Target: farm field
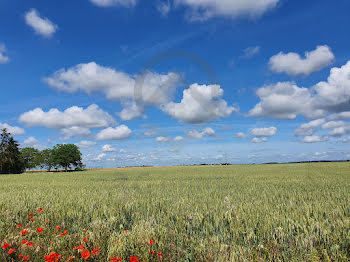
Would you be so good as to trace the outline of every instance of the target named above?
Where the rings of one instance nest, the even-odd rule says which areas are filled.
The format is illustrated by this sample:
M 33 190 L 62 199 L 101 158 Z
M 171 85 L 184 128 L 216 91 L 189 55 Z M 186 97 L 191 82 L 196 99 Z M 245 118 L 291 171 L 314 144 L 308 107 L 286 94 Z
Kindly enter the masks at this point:
M 8 243 L 14 250 L 12 254 L 8 254 L 8 248 L 0 248 L 0 261 L 21 261 L 18 255 L 29 256 L 28 261 L 44 261 L 44 256 L 57 251 L 61 256 L 60 261 L 65 261 L 74 256 L 74 261 L 108 261 L 112 258 L 130 261 L 130 256 L 137 256 L 142 261 L 350 261 L 350 163 L 309 163 L 303 164 L 221 166 L 138 168 L 94 170 L 74 173 L 29 173 L 17 175 L 0 175 L 0 244 Z M 90 256 L 86 260 L 82 257 L 82 251 L 90 251 Z M 20 244 L 25 240 L 32 241 L 34 246 Z M 28 233 L 21 235 L 22 229 L 28 229 Z M 72 249 L 83 245 L 83 249 Z M 42 232 L 37 232 L 37 228 L 42 228 Z

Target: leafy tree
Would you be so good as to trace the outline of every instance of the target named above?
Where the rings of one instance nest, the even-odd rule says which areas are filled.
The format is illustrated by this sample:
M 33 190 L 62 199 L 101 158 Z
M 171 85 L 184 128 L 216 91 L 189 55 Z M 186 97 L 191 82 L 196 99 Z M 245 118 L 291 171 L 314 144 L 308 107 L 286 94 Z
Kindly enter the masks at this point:
M 45 168 L 50 172 L 51 170 L 55 165 L 53 158 L 53 150 L 51 149 L 46 149 L 39 152 L 38 159 L 39 164 L 41 168 Z
M 22 157 L 24 161 L 25 168 L 28 169 L 32 169 L 38 166 L 39 166 L 40 162 L 39 155 L 39 150 L 38 150 L 34 148 L 26 147 L 28 148 L 23 148 L 21 151 Z
M 0 137 L 0 173 L 7 174 L 15 173 L 13 174 L 23 173 L 25 169 L 25 167 L 23 159 L 19 149 L 19 145 L 17 141 L 13 139 L 13 138 L 10 133 L 7 132 L 7 129 L 3 129 L 1 134 Z
M 82 161 L 81 157 L 82 155 L 77 146 L 73 144 L 57 144 L 53 149 L 52 155 L 52 159 L 54 164 L 62 167 L 67 171 L 69 169 L 73 166 L 77 169 L 83 168 L 82 167 Z

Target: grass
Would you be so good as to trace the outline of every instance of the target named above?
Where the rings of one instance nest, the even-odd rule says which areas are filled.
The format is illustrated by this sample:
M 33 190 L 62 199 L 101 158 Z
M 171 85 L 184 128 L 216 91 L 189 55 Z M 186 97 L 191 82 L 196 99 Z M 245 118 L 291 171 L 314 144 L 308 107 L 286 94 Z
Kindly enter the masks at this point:
M 16 247 L 16 254 L 9 255 L 1 249 L 0 260 L 9 261 L 20 254 L 29 254 L 32 261 L 43 261 L 43 256 L 53 251 L 61 253 L 63 262 L 72 254 L 77 262 L 82 259 L 79 252 L 73 250 L 85 236 L 89 240 L 83 247 L 88 250 L 99 247 L 102 251 L 96 256 L 92 256 L 86 261 L 108 261 L 110 257 L 120 256 L 127 262 L 130 256 L 138 256 L 143 261 L 160 261 L 157 252 L 162 252 L 164 261 L 350 261 L 350 163 L 309 163 L 305 164 L 221 166 L 141 168 L 94 170 L 74 173 L 34 173 L 18 175 L 0 175 L 0 245 L 6 242 Z M 20 223 L 31 231 L 27 236 L 20 236 L 16 225 Z M 66 237 L 54 234 L 56 224 L 69 231 Z M 24 247 L 17 243 L 26 238 L 33 241 L 34 248 Z M 32 231 L 42 225 L 45 230 L 40 234 Z M 35 221 L 29 222 L 28 213 L 34 213 Z M 147 243 L 151 239 L 157 242 L 150 247 Z M 38 207 L 43 208 L 43 213 L 35 214 Z M 157 253 L 153 256 L 149 255 L 150 248 Z

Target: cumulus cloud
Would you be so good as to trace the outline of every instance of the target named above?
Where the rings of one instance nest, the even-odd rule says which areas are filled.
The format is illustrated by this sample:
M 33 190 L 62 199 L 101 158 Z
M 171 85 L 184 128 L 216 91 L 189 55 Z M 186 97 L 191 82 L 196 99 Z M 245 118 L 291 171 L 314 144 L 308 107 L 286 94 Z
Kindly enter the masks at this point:
M 247 138 L 248 136 L 248 135 L 242 132 L 238 132 L 240 133 L 236 133 L 234 136 L 234 138 Z
M 294 135 L 297 136 L 311 136 L 316 132 L 317 128 L 325 122 L 325 120 L 323 119 L 317 119 L 312 121 L 311 121 L 307 123 L 303 124 L 294 131 Z
M 21 135 L 25 134 L 25 130 L 22 128 L 14 126 L 9 125 L 6 123 L 0 123 L 0 130 L 4 129 L 8 129 L 6 130 L 13 135 Z
M 165 137 L 161 136 L 159 138 L 158 136 L 155 140 L 156 142 L 165 143 L 169 142 L 169 139 Z
M 130 120 L 141 115 L 146 105 L 158 106 L 165 104 L 171 101 L 176 87 L 180 80 L 180 75 L 175 73 L 159 74 L 151 72 L 147 72 L 141 75 L 134 76 L 123 72 L 120 72 L 112 68 L 100 66 L 94 62 L 84 64 L 80 64 L 68 69 L 62 69 L 56 72 L 50 77 L 44 78 L 44 81 L 53 88 L 70 93 L 81 91 L 89 94 L 95 92 L 100 92 L 104 94 L 107 99 L 121 101 L 125 109 L 118 115 L 124 120 Z
M 281 52 L 278 54 L 270 58 L 269 64 L 270 70 L 276 73 L 285 73 L 291 76 L 301 75 L 302 74 L 307 76 L 314 72 L 319 71 L 325 67 L 330 65 L 334 60 L 334 55 L 328 46 L 324 45 L 325 46 L 319 46 L 314 50 L 310 52 L 305 52 L 305 58 L 301 58 L 299 54 L 295 53 L 289 53 L 285 54 Z
M 61 129 L 61 134 L 63 135 L 63 139 L 66 140 L 76 137 L 87 137 L 91 135 L 91 132 L 89 128 L 77 126 L 72 126 L 74 127 L 70 127 Z
M 84 140 L 80 142 L 75 144 L 76 145 L 80 148 L 87 148 L 95 145 L 98 143 L 91 141 Z
M 343 127 L 345 124 L 345 122 L 341 121 L 330 121 L 322 125 L 322 129 L 332 129 L 340 127 Z
M 4 44 L 0 43 L 0 64 L 5 64 L 9 62 L 10 60 L 8 56 L 4 54 L 8 53 L 7 52 L 7 50 Z
M 105 129 L 104 129 L 97 134 L 96 137 L 97 140 L 119 140 L 128 138 L 131 136 L 132 132 L 127 126 L 123 125 L 122 125 L 115 128 L 109 127 Z
M 300 142 L 305 143 L 313 143 L 324 142 L 328 141 L 328 137 L 324 136 L 325 137 L 318 136 L 312 135 L 314 136 L 307 136 L 303 138 Z
M 251 134 L 252 136 L 257 137 L 265 137 L 274 136 L 277 132 L 277 128 L 275 127 L 270 127 L 268 128 L 256 128 L 252 129 Z
M 107 155 L 104 153 L 102 153 L 100 154 L 95 157 L 90 160 L 92 161 L 102 161 Z
M 129 7 L 133 7 L 136 5 L 137 1 L 138 0 L 91 0 L 89 1 L 96 5 L 100 7 L 110 7 L 114 6 Z
M 25 139 L 23 143 L 23 147 L 32 147 L 36 148 L 38 147 L 40 143 L 37 139 L 33 137 L 28 137 L 30 138 Z
M 190 15 L 190 19 L 196 21 L 204 21 L 216 16 L 220 16 L 233 18 L 242 17 L 250 17 L 248 18 L 258 17 L 269 10 L 275 7 L 279 1 L 279 0 L 218 0 L 215 1 L 211 0 L 175 0 L 175 4 L 179 4 L 187 6 L 191 9 Z
M 53 35 L 56 31 L 58 27 L 47 18 L 45 17 L 41 17 L 36 9 L 30 9 L 25 15 L 25 20 L 28 26 L 29 26 L 33 29 L 35 33 L 48 38 L 52 37 Z
M 102 152 L 114 152 L 117 150 L 111 145 L 107 144 L 102 147 Z
M 75 127 L 98 128 L 105 127 L 116 124 L 114 118 L 94 104 L 85 109 L 81 107 L 74 106 L 69 108 L 62 112 L 55 108 L 45 112 L 40 108 L 35 109 L 24 113 L 19 117 L 19 121 L 24 124 L 31 127 L 35 126 L 39 126 L 58 129 Z
M 255 144 L 264 143 L 268 141 L 266 137 L 260 137 L 262 138 L 254 137 L 251 141 L 251 143 L 257 143 Z
M 183 141 L 184 139 L 184 137 L 180 136 L 176 136 L 174 139 L 174 141 L 179 142 L 179 141 Z
M 350 133 L 350 125 L 347 124 L 347 125 L 342 126 L 334 128 L 330 133 L 329 131 L 329 135 L 332 136 L 342 136 L 346 134 Z
M 187 89 L 183 91 L 183 97 L 180 103 L 171 102 L 163 106 L 162 105 L 162 110 L 167 113 L 171 116 L 183 122 L 188 123 L 201 123 L 205 122 L 209 120 L 230 116 L 234 111 L 236 112 L 239 110 L 236 108 L 228 105 L 226 101 L 220 98 L 223 96 L 223 89 L 218 85 L 203 85 L 193 84 Z
M 200 139 L 204 137 L 215 137 L 216 135 L 216 131 L 211 128 L 207 127 L 209 128 L 206 128 L 202 131 L 200 132 L 196 130 L 192 130 L 187 132 L 187 136 L 190 138 L 195 139 Z
M 329 119 L 336 120 L 345 120 L 350 119 L 350 111 L 345 111 L 347 112 L 336 113 L 329 116 Z

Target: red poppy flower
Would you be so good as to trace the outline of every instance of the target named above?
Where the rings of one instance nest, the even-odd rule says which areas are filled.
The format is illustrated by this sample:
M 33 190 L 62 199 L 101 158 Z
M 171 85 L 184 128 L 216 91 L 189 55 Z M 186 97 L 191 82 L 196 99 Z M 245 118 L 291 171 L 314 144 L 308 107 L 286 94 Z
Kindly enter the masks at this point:
M 123 261 L 122 260 L 122 258 L 121 257 L 117 257 L 113 258 L 111 256 L 110 261 L 111 262 Z
M 21 253 L 19 256 L 20 260 L 23 256 Z
M 84 243 L 88 242 L 88 240 L 89 239 L 85 238 L 83 240 Z
M 128 230 L 125 230 L 125 234 L 129 233 L 128 232 Z
M 71 260 L 75 259 L 75 256 L 71 256 L 70 255 L 69 260 Z
M 34 215 L 32 213 L 28 215 L 28 218 L 30 218 Z
M 68 233 L 68 232 L 66 229 L 64 232 L 59 235 L 64 236 Z
M 158 252 L 158 256 L 160 259 L 164 259 L 163 258 L 162 252 Z
M 82 258 L 86 260 L 87 259 L 90 257 L 90 252 L 88 251 L 83 251 L 81 255 Z
M 77 250 L 83 250 L 84 248 L 84 246 L 80 245 L 78 246 L 73 248 L 73 250 L 79 249 Z
M 150 240 L 148 243 L 148 245 L 151 245 L 155 243 L 155 241 L 154 240 Z
M 12 254 L 15 250 L 15 248 L 10 248 L 8 252 L 8 254 Z
M 152 256 L 156 253 L 155 252 L 154 250 L 151 250 L 150 253 Z
M 33 242 L 31 241 L 26 244 L 28 247 L 32 247 L 33 246 Z
M 22 229 L 20 233 L 21 235 L 25 235 L 28 234 L 28 230 L 26 229 Z
M 21 241 L 21 244 L 23 245 L 28 243 L 28 240 L 25 240 Z
M 21 228 L 22 226 L 22 224 L 18 224 L 17 227 L 17 228 Z
M 44 210 L 41 208 L 40 208 L 36 211 L 39 213 L 40 213 Z
M 32 222 L 36 220 L 33 218 L 30 219 Z
M 9 244 L 5 242 L 2 247 L 4 249 L 8 248 L 9 247 L 11 246 Z
M 98 255 L 100 251 L 100 250 L 101 249 L 97 248 L 92 251 L 93 255 Z
M 28 260 L 29 259 L 29 255 L 25 256 L 24 255 L 23 260 Z
M 138 262 L 139 260 L 139 258 L 134 256 L 131 256 L 130 258 L 130 262 Z
M 59 230 L 60 228 L 60 226 L 58 224 L 56 227 L 56 230 Z
M 42 229 L 44 228 L 40 227 L 38 229 L 37 227 L 37 232 L 40 233 L 44 230 Z

